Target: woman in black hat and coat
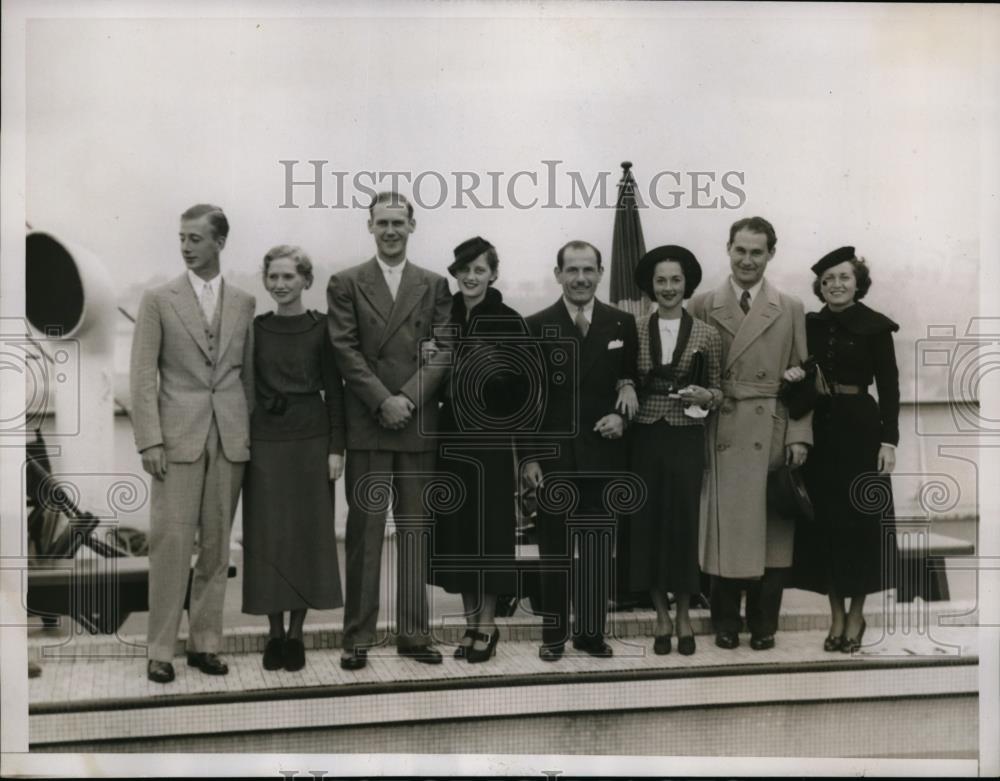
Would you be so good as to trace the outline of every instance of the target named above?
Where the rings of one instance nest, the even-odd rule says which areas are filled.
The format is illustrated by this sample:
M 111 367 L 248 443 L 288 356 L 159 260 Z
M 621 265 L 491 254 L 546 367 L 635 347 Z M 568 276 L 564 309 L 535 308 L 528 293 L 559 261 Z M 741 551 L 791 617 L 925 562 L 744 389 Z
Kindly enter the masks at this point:
M 713 327 L 689 315 L 682 303 L 692 295 L 701 280 L 701 268 L 695 256 L 682 246 L 668 245 L 649 251 L 640 261 L 635 272 L 636 285 L 657 304 L 656 310 L 638 320 L 639 351 L 638 355 L 639 405 L 632 437 L 632 471 L 643 480 L 647 493 L 645 504 L 632 518 L 630 529 L 630 586 L 634 591 L 648 590 L 657 612 L 654 652 L 661 655 L 670 653 L 675 625 L 669 614 L 667 592 L 673 592 L 677 605 L 676 625 L 679 653 L 689 655 L 695 653 L 695 641 L 689 615 L 690 595 L 700 590 L 698 545 L 701 484 L 706 462 L 705 417 L 724 400 L 720 380 L 722 348 L 721 338 Z
M 515 554 L 515 466 L 511 428 L 516 428 L 517 416 L 531 405 L 531 383 L 515 340 L 529 335 L 523 317 L 504 303 L 501 293 L 492 286 L 498 275 L 498 257 L 494 247 L 479 236 L 461 243 L 454 251 L 455 258 L 448 270 L 458 283 L 458 292 L 454 294 L 451 321 L 458 338 L 449 346 L 453 351 L 453 368 L 445 389 L 440 418 L 441 442 L 438 471 L 455 476 L 465 489 L 456 507 L 437 516 L 434 538 L 435 565 L 431 581 L 451 593 L 461 593 L 468 628 L 454 655 L 471 663 L 486 662 L 494 653 L 499 634 L 495 622 L 497 595 L 518 593 Z
M 896 554 L 895 536 L 891 533 L 894 514 L 890 476 L 895 464 L 895 448 L 898 443 L 899 384 L 892 335 L 900 327 L 888 317 L 860 303 L 872 284 L 867 263 L 849 246 L 832 251 L 811 267 L 816 276 L 812 288 L 824 305 L 822 310 L 806 315 L 808 351 L 818 364 L 821 388 L 813 415 L 814 447 L 803 474 L 815 509 L 816 524 L 802 524 L 795 530 L 794 577 L 796 587 L 828 595 L 831 608 L 831 627 L 823 650 L 850 653 L 860 648 L 866 624 L 862 613 L 866 595 L 893 587 L 886 579 L 883 563 L 893 561 Z M 785 379 L 802 382 L 806 374 L 799 368 L 789 370 Z M 878 402 L 867 392 L 874 380 Z

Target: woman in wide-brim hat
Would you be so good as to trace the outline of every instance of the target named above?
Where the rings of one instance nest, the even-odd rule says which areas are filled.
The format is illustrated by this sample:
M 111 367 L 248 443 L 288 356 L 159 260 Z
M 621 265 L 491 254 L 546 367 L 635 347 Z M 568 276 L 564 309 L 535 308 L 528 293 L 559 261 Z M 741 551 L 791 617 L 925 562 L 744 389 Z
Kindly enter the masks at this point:
M 815 277 L 812 289 L 825 306 L 806 317 L 808 348 L 822 375 L 827 392 L 817 397 L 813 418 L 814 446 L 803 475 L 815 508 L 816 522 L 796 528 L 793 573 L 796 587 L 828 595 L 831 609 L 831 627 L 823 646 L 826 651 L 853 652 L 859 648 L 866 625 L 863 612 L 866 595 L 893 587 L 887 578 L 893 568 L 884 566 L 896 556 L 895 534 L 891 533 L 894 515 L 890 476 L 895 464 L 895 448 L 898 443 L 899 384 L 892 333 L 899 329 L 895 321 L 859 302 L 871 288 L 871 276 L 865 260 L 856 256 L 854 247 L 846 246 L 830 252 L 811 267 Z M 789 369 L 785 379 L 801 381 L 805 375 L 801 369 Z M 874 380 L 879 401 L 868 393 Z
M 646 484 L 646 504 L 631 518 L 629 546 L 630 586 L 633 591 L 649 590 L 657 613 L 654 653 L 670 654 L 675 628 L 678 636 L 678 652 L 687 655 L 695 653 L 695 640 L 689 614 L 690 595 L 700 590 L 698 547 L 700 496 L 705 463 L 705 422 L 708 412 L 721 404 L 721 339 L 715 328 L 687 314 L 682 302 L 693 294 L 701 279 L 701 268 L 695 256 L 682 246 L 668 245 L 651 250 L 640 260 L 635 273 L 636 283 L 657 306 L 656 310 L 638 320 L 639 351 L 638 356 L 639 406 L 632 435 L 632 470 Z M 668 592 L 673 593 L 676 601 L 676 625 L 669 613 Z

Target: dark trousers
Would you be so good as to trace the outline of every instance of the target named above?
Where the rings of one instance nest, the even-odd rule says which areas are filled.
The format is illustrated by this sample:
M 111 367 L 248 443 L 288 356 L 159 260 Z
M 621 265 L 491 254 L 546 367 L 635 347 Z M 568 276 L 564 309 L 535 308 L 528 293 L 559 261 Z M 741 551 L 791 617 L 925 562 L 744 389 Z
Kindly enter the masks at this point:
M 396 532 L 396 571 L 389 576 L 396 581 L 395 620 L 399 646 L 421 645 L 429 642 L 429 610 L 426 587 L 432 525 L 423 495 L 429 478 L 435 466 L 435 452 L 404 452 L 349 450 L 347 454 L 345 490 L 349 508 L 346 532 L 346 584 L 343 647 L 348 648 L 377 644 L 376 630 L 380 601 L 381 565 L 386 517 L 390 499 L 396 499 L 393 509 Z
M 788 576 L 789 568 L 766 568 L 761 579 L 736 579 L 713 576 L 711 580 L 711 614 L 715 633 L 729 632 L 738 634 L 742 625 L 740 614 L 741 593 L 745 589 L 747 593 L 746 612 L 747 624 L 752 636 L 769 636 L 777 632 L 783 589 Z
M 615 537 L 615 520 L 603 517 L 599 494 L 591 497 L 582 485 L 582 499 L 573 516 L 540 513 L 538 534 L 541 559 L 541 608 L 543 615 L 543 645 L 554 645 L 577 639 L 587 643 L 603 639 L 613 574 L 612 554 Z M 568 621 L 571 605 L 573 614 L 572 627 Z

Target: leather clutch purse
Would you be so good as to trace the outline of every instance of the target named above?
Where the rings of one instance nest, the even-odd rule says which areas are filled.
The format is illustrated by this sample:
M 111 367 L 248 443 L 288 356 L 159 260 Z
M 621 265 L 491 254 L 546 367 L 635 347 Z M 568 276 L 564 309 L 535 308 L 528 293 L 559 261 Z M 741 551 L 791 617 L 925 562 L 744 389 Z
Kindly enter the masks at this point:
M 814 508 L 805 486 L 800 469 L 785 464 L 769 472 L 767 482 L 767 502 L 778 514 L 784 517 L 793 519 L 797 522 L 813 523 L 815 519 Z

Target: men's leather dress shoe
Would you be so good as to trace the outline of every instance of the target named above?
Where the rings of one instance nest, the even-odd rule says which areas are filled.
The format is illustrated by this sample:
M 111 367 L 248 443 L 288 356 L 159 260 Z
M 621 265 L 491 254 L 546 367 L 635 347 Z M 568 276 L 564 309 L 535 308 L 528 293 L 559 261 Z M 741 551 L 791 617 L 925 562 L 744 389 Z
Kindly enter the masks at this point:
M 613 648 L 602 639 L 588 640 L 577 639 L 573 641 L 573 648 L 584 652 L 592 656 L 605 658 L 613 656 Z
M 548 662 L 555 662 L 562 658 L 564 651 L 564 644 L 558 644 L 554 645 L 542 645 L 539 649 L 539 656 L 541 660 Z
M 187 655 L 187 662 L 188 666 L 198 668 L 202 673 L 212 675 L 224 675 L 228 674 L 228 666 L 214 653 L 195 653 L 189 652 Z
M 170 662 L 165 662 L 154 660 L 149 660 L 147 666 L 147 678 L 151 681 L 162 684 L 168 683 L 174 680 L 175 676 L 174 668 Z
M 716 634 L 715 641 L 716 646 L 724 649 L 731 650 L 737 648 L 740 642 L 738 633 L 732 632 L 720 632 Z
M 343 670 L 355 671 L 364 668 L 367 663 L 367 648 L 355 648 L 348 650 L 346 648 L 340 659 L 340 665 Z
M 774 635 L 768 635 L 764 636 L 752 636 L 750 642 L 750 647 L 754 650 L 758 651 L 771 649 L 775 647 L 775 639 Z
M 438 650 L 429 645 L 418 645 L 414 646 L 403 646 L 397 647 L 397 653 L 402 656 L 406 657 L 425 664 L 440 664 L 442 661 L 442 655 Z

